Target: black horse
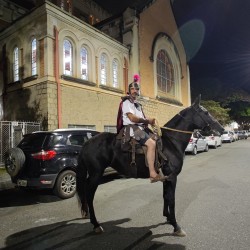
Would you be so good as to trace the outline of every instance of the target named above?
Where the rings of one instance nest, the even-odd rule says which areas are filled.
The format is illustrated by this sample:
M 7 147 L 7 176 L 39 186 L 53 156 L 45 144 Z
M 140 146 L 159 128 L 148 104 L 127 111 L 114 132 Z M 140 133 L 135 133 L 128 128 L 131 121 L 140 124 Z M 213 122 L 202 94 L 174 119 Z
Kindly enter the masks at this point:
M 165 160 L 162 165 L 162 173 L 169 178 L 163 184 L 163 191 L 164 205 L 163 214 L 167 220 L 174 228 L 174 235 L 181 236 L 185 236 L 186 234 L 177 223 L 175 216 L 175 192 L 178 174 L 181 173 L 185 151 L 193 130 L 198 129 L 206 130 L 213 129 L 222 132 L 223 128 L 209 113 L 204 107 L 200 106 L 200 95 L 193 104 L 176 115 L 167 123 L 161 128 L 162 136 L 162 150 Z M 93 203 L 95 193 L 105 170 L 109 165 L 120 173 L 131 178 L 131 155 L 121 150 L 121 141 L 116 139 L 116 134 L 104 132 L 92 138 L 84 144 L 78 160 L 78 170 L 76 175 L 77 185 L 77 192 L 81 207 L 81 211 L 84 218 L 89 214 L 91 223 L 94 225 L 94 231 L 97 233 L 103 232 L 103 229 L 97 221 L 95 214 Z M 149 171 L 145 164 L 144 155 L 136 155 L 137 175 L 138 178 L 149 178 Z

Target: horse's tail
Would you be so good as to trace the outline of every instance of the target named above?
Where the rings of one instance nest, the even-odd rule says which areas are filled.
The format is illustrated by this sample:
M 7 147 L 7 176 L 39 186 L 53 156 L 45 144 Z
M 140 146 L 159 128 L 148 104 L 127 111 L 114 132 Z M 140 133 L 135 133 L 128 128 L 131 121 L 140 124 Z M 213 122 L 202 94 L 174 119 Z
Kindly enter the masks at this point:
M 76 190 L 78 198 L 78 201 L 81 209 L 82 217 L 85 218 L 88 216 L 88 207 L 86 197 L 86 189 L 87 171 L 87 167 L 84 162 L 84 160 L 81 154 L 80 155 L 78 159 L 78 165 L 76 173 Z

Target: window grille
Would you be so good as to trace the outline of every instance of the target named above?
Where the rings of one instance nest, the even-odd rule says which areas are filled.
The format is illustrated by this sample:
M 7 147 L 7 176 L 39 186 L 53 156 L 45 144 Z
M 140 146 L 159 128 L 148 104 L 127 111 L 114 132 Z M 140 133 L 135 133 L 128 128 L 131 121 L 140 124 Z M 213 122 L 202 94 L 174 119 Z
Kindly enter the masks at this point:
M 87 129 L 96 130 L 96 126 L 94 125 L 80 125 L 76 124 L 78 125 L 74 124 L 68 124 L 68 128 L 82 128 Z
M 110 125 L 105 125 L 104 128 L 104 132 L 106 132 L 117 133 L 117 129 L 116 126 Z
M 174 71 L 172 63 L 168 56 L 166 51 L 161 49 L 157 55 L 157 82 L 158 90 L 168 94 L 170 94 L 174 95 Z

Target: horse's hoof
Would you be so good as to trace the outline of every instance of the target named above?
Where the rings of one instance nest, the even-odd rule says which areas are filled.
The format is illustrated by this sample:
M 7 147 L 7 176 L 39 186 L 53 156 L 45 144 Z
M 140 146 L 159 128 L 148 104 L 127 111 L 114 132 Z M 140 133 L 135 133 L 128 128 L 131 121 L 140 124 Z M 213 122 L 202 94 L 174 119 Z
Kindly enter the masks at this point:
M 97 226 L 99 227 L 94 228 L 94 232 L 98 234 L 100 234 L 104 232 L 104 230 L 101 226 Z
M 176 236 L 181 237 L 185 237 L 186 235 L 185 231 L 181 229 L 178 230 L 173 232 L 173 235 Z

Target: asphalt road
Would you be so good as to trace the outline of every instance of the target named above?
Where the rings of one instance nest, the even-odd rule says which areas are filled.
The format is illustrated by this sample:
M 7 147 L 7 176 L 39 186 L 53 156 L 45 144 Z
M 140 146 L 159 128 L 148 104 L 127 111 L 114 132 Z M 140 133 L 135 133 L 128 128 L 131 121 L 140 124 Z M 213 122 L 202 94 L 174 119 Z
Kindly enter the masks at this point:
M 106 250 L 133 249 L 208 250 L 248 250 L 250 245 L 250 198 L 249 194 L 250 186 L 250 138 L 229 144 L 223 144 L 222 148 L 213 149 L 195 156 L 187 155 L 184 163 L 183 170 L 179 176 L 176 193 L 176 214 L 177 220 L 187 234 L 186 238 L 172 237 L 173 228 L 165 223 L 165 219 L 162 215 L 163 202 L 162 197 L 162 187 L 160 183 L 150 184 L 149 180 L 116 178 L 107 178 L 105 183 L 100 185 L 95 198 L 96 215 L 105 230 L 101 235 L 92 234 L 92 226 L 88 220 L 82 220 L 76 197 L 66 200 L 60 200 L 49 193 L 41 192 L 26 192 L 14 189 L 0 191 L 0 216 L 1 220 L 0 229 L 0 248 L 7 249 L 85 249 L 97 249 Z

